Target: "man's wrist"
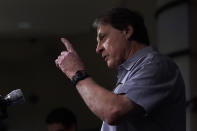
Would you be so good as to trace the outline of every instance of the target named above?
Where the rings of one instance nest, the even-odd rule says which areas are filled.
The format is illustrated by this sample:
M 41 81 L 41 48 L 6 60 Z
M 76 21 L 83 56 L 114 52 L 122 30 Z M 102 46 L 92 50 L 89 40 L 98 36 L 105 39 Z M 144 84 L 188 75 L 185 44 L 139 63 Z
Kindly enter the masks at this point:
M 76 87 L 76 85 L 79 81 L 83 80 L 88 77 L 89 77 L 88 72 L 87 74 L 86 70 L 80 70 L 76 72 L 74 76 L 73 76 L 71 80 L 74 87 L 75 85 Z

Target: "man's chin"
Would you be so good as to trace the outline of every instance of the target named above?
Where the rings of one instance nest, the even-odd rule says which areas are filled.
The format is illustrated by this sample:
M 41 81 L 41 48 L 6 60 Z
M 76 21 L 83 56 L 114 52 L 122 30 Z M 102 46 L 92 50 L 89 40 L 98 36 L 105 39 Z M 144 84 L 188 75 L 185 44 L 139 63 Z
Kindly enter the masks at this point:
M 108 62 L 107 63 L 108 68 L 112 69 L 116 69 L 118 66 L 115 65 L 115 64 Z

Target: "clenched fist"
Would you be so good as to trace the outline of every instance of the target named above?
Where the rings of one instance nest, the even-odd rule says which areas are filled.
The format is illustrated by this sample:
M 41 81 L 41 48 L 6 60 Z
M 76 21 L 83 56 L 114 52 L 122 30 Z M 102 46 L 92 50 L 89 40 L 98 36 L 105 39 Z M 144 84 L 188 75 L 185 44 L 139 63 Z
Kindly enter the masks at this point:
M 72 45 L 69 41 L 64 38 L 61 38 L 62 43 L 64 44 L 67 50 L 68 51 L 62 51 L 60 56 L 58 56 L 58 57 L 55 61 L 56 64 L 58 68 L 60 68 L 65 75 L 70 79 L 72 79 L 72 78 L 78 70 L 84 70 L 84 65 L 82 61 L 78 55 L 77 53 L 72 46 Z

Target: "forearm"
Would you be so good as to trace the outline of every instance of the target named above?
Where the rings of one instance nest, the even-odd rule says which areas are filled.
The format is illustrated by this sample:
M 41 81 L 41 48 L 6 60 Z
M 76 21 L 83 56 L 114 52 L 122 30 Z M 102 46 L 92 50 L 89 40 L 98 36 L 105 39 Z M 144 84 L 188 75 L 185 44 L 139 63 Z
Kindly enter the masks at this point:
M 87 105 L 93 113 L 97 115 L 100 119 L 109 123 L 112 123 L 123 116 L 125 115 L 123 114 L 129 111 L 127 110 L 130 110 L 131 105 L 127 105 L 129 100 L 128 100 L 122 96 L 118 95 L 115 94 L 98 85 L 93 79 L 89 77 L 84 80 L 80 81 L 76 86 L 78 91 Z M 127 108 L 125 110 L 125 106 L 129 108 Z M 130 104 L 130 101 L 129 103 Z

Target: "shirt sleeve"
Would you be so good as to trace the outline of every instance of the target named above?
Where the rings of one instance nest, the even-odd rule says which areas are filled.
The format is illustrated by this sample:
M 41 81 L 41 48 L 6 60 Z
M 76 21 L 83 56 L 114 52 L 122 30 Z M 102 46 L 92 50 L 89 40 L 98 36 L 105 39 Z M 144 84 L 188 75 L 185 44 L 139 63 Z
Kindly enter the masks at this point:
M 138 68 L 136 72 L 128 77 L 127 79 L 122 85 L 120 93 L 125 93 L 127 98 L 131 100 L 142 107 L 148 113 L 152 111 L 155 108 L 164 102 L 168 99 L 173 89 L 179 73 L 177 69 L 175 68 L 170 67 L 168 64 L 164 63 L 150 63 L 142 66 Z

